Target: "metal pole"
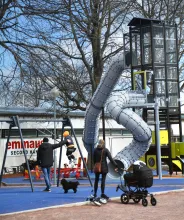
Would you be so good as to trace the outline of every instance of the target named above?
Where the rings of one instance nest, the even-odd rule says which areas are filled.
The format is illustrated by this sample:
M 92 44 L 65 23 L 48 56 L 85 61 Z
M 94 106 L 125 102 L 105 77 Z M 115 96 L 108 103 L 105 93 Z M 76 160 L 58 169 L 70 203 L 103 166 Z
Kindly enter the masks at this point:
M 8 145 L 10 137 L 10 134 L 12 127 L 10 123 L 9 127 L 9 131 L 7 139 L 5 151 L 3 160 L 1 172 L 0 179 L 0 186 L 1 188 L 1 183 L 3 175 L 3 172 L 6 160 L 7 155 Z
M 61 168 L 60 170 L 61 166 L 62 152 L 63 145 L 62 147 L 61 145 L 60 150 L 59 162 L 58 171 L 57 183 L 57 187 L 59 187 L 59 182 L 60 172 Z M 62 142 L 63 138 L 64 126 L 64 125 L 62 125 L 61 139 Z
M 86 162 L 85 161 L 81 150 L 77 139 L 74 131 L 73 126 L 71 122 L 70 118 L 68 118 L 70 122 L 71 129 L 75 139 L 79 152 L 83 162 L 84 167 L 85 167 L 87 174 L 91 187 L 93 187 L 93 186 L 89 173 Z
M 29 164 L 26 153 L 25 149 L 24 144 L 22 133 L 20 126 L 19 119 L 17 115 L 15 118 L 14 116 L 14 122 L 16 119 L 16 126 L 18 127 L 21 140 L 22 147 L 25 158 L 26 163 L 28 171 L 30 183 L 31 185 L 32 193 L 34 191 L 33 186 L 31 173 Z
M 103 135 L 103 139 L 105 142 L 105 117 L 104 106 L 102 109 L 102 123 Z
M 158 100 L 156 97 L 155 102 L 155 110 L 156 126 L 156 132 L 155 130 L 156 135 L 157 139 L 156 137 L 157 154 L 158 169 L 159 179 L 162 180 L 162 173 L 161 158 L 161 153 L 160 138 L 160 129 L 159 114 L 159 109 Z
M 54 144 L 56 144 L 56 95 L 54 98 Z M 56 176 L 57 162 L 57 153 L 55 148 L 54 153 L 54 183 L 56 186 L 56 178 L 57 180 Z

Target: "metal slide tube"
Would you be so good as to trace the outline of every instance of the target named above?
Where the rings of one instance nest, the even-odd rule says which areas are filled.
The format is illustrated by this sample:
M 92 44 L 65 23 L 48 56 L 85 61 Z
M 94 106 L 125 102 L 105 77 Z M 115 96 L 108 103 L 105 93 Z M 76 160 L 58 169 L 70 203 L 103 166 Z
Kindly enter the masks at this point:
M 128 129 L 132 133 L 133 139 L 131 143 L 122 150 L 113 158 L 121 168 L 126 169 L 137 160 L 148 150 L 151 143 L 151 131 L 149 127 L 143 120 L 143 119 L 130 109 L 128 108 L 125 109 L 123 106 L 138 104 L 144 104 L 146 101 L 145 93 L 144 95 L 141 91 L 140 93 L 134 91 L 124 92 L 117 92 L 112 93 L 107 103 L 107 109 L 113 119 L 117 121 L 117 123 L 122 125 Z M 108 164 L 109 170 L 109 175 L 111 178 L 115 178 L 119 176 L 114 170 L 114 168 L 111 163 Z
M 103 77 L 100 82 L 93 96 L 91 101 L 88 106 L 86 111 L 83 140 L 84 145 L 89 153 L 91 151 L 90 147 L 93 146 L 92 151 L 96 145 L 98 140 L 99 126 L 99 119 L 102 108 L 107 102 L 107 109 L 112 117 L 117 123 L 121 124 L 126 128 L 132 132 L 133 136 L 133 141 L 115 156 L 114 158 L 118 164 L 121 168 L 126 169 L 135 161 L 139 159 L 148 149 L 150 145 L 151 141 L 151 131 L 147 124 L 134 112 L 129 108 L 126 107 L 129 105 L 144 104 L 146 101 L 146 95 L 141 92 L 129 91 L 131 92 L 113 91 L 113 89 L 117 82 L 121 74 L 124 69 L 124 56 L 120 55 L 114 59 L 107 73 Z M 109 162 L 109 175 L 112 177 L 119 177 L 117 173 L 114 171 L 114 167 Z M 122 107 L 125 105 L 126 109 Z
M 108 98 L 117 82 L 119 78 L 119 77 L 124 69 L 124 60 L 123 62 L 124 56 L 120 55 L 114 59 L 112 62 L 112 64 L 109 69 L 107 73 L 102 78 L 86 110 L 84 130 L 83 139 L 84 145 L 88 152 L 91 152 L 91 146 L 93 146 L 92 150 L 93 150 L 97 143 L 98 139 L 99 123 L 99 119 L 102 108 L 105 104 Z

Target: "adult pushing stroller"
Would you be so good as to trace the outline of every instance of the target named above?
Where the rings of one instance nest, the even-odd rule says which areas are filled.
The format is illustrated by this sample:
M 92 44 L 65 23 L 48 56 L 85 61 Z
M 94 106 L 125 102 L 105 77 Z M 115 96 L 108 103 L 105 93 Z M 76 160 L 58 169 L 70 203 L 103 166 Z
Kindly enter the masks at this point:
M 142 204 L 143 206 L 147 206 L 148 205 L 148 201 L 145 197 L 149 196 L 151 197 L 150 201 L 153 207 L 154 206 L 155 206 L 157 202 L 153 195 L 153 194 L 148 193 L 147 188 L 151 187 L 153 183 L 153 176 L 152 171 L 151 169 L 147 167 L 145 163 L 141 161 L 136 161 L 133 165 L 133 173 L 128 173 L 124 174 L 124 186 L 122 183 L 121 174 L 120 176 L 121 184 L 117 186 L 116 191 L 121 190 L 124 192 L 121 196 L 121 202 L 124 204 L 128 204 L 130 199 L 131 199 L 135 202 L 133 203 L 139 203 L 142 199 Z

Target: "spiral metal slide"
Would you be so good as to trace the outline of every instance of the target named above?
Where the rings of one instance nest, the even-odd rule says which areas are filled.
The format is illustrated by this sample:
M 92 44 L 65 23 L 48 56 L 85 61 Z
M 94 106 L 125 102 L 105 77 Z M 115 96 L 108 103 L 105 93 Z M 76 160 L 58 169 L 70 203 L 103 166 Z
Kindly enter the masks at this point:
M 102 108 L 106 105 L 106 109 L 114 120 L 129 130 L 133 134 L 133 139 L 131 143 L 127 146 L 122 149 L 114 158 L 119 167 L 123 169 L 128 169 L 130 166 L 132 164 L 142 156 L 143 156 L 148 149 L 151 143 L 151 130 L 147 124 L 143 120 L 143 119 L 130 109 L 135 105 L 144 105 L 146 102 L 146 96 L 144 92 L 130 91 L 126 92 L 113 90 L 121 74 L 125 68 L 124 56 L 120 55 L 113 60 L 107 73 L 103 77 L 100 82 L 87 108 L 85 118 L 84 132 L 83 139 L 84 145 L 87 151 L 93 153 L 93 148 L 97 145 L 98 139 L 100 116 Z M 110 163 L 108 164 L 109 170 L 109 176 L 112 178 L 118 178 L 119 174 L 114 171 L 114 166 Z M 126 60 L 126 54 L 125 57 Z

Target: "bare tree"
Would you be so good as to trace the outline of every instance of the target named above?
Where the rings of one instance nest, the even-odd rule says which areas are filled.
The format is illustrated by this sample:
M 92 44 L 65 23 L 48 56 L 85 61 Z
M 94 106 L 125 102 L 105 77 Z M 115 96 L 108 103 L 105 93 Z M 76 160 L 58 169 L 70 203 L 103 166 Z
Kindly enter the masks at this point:
M 94 92 L 103 72 L 104 68 L 104 63 L 113 56 L 119 52 L 123 50 L 123 29 L 122 25 L 126 22 L 127 12 L 131 5 L 125 1 L 115 1 L 105 0 L 107 1 L 100 0 L 86 1 L 80 0 L 76 1 L 68 0 L 70 1 L 63 0 L 62 3 L 65 9 L 65 13 L 60 18 L 57 22 L 57 25 L 61 27 L 62 31 L 61 35 L 56 39 L 52 38 L 48 38 L 44 37 L 46 42 L 51 46 L 53 51 L 59 51 L 67 58 L 73 60 L 74 64 L 80 64 L 89 77 L 89 81 L 92 87 L 92 93 Z
M 123 50 L 123 34 L 126 29 L 127 23 L 134 17 L 143 17 L 159 19 L 177 22 L 178 26 L 179 48 L 179 57 L 182 61 L 183 53 L 183 0 L 163 0 L 159 1 L 147 0 L 138 1 L 134 0 L 129 1 L 121 0 L 66 0 L 42 1 L 18 0 L 14 1 L 6 0 L 0 0 L 0 66 L 1 86 L 3 98 L 12 95 L 7 99 L 10 105 L 13 103 L 18 104 L 21 100 L 17 94 L 21 95 L 26 93 L 25 97 L 29 97 L 29 103 L 24 103 L 27 105 L 39 106 L 44 100 L 49 101 L 48 91 L 55 85 L 60 91 L 60 95 L 57 101 L 61 108 L 73 110 L 79 109 L 84 111 L 88 103 L 100 80 L 101 76 L 108 66 L 108 61 L 115 55 Z M 180 65 L 182 74 L 184 65 Z M 127 90 L 127 79 L 124 84 Z
M 11 0 L 1 0 L 0 3 L 0 68 L 1 86 L 2 84 L 1 91 L 2 99 L 9 102 L 8 104 L 16 103 L 17 96 L 21 91 L 23 85 L 25 84 L 19 79 L 22 74 L 24 65 L 29 67 L 29 57 L 35 52 L 35 48 L 43 51 L 47 51 L 47 45 L 43 45 L 37 31 L 35 30 L 43 28 L 43 23 L 47 28 L 47 24 L 49 21 L 41 19 L 42 14 L 50 14 L 50 16 L 55 13 L 62 10 L 61 4 L 54 4 L 54 0 L 50 8 L 46 0 L 44 5 L 43 3 L 36 1 L 19 0 L 15 1 Z M 44 26 L 44 31 L 50 33 Z M 40 53 L 36 55 L 40 58 Z
M 100 0 L 86 1 L 80 0 L 76 1 L 72 0 L 54 1 L 48 1 L 44 0 L 40 3 L 37 1 L 10 1 L 1 1 L 0 18 L 0 26 L 1 38 L 0 45 L 1 59 L 3 66 L 1 69 L 1 80 L 7 84 L 8 78 L 14 79 L 24 75 L 24 82 L 20 81 L 19 85 L 12 83 L 11 86 L 7 86 L 7 92 L 10 88 L 14 87 L 13 91 L 21 89 L 23 84 L 25 90 L 26 85 L 25 80 L 31 76 L 35 77 L 35 74 L 47 84 L 48 79 L 53 81 L 55 79 L 55 83 L 61 92 L 62 106 L 67 108 L 84 110 L 102 75 L 106 61 L 117 53 L 123 49 L 122 30 L 122 25 L 125 21 L 127 12 L 131 5 L 125 1 L 118 1 Z M 10 66 L 14 71 L 10 76 L 10 71 L 5 71 L 6 66 Z M 66 69 L 71 71 L 66 74 Z M 34 58 L 34 67 L 32 64 Z

